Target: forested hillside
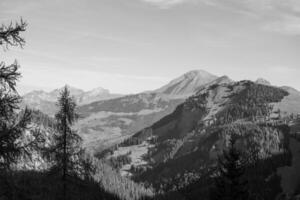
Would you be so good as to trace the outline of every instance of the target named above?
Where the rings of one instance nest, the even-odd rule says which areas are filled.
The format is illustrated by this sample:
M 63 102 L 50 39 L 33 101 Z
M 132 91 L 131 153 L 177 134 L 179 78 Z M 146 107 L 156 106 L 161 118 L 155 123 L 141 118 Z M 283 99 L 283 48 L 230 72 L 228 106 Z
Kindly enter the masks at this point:
M 290 94 L 285 90 L 278 88 L 246 81 L 234 83 L 209 85 L 177 107 L 175 111 L 132 137 L 127 139 L 116 147 L 102 155 L 110 159 L 124 157 L 119 163 L 118 168 L 124 175 L 128 175 L 138 182 L 143 182 L 154 187 L 157 192 L 162 192 L 167 195 L 174 195 L 183 199 L 196 199 L 200 194 L 203 199 L 209 198 L 209 192 L 213 185 L 213 178 L 217 159 L 227 147 L 230 135 L 237 135 L 236 147 L 242 151 L 243 158 L 247 159 L 248 164 L 245 177 L 248 176 L 250 191 L 264 199 L 273 199 L 282 193 L 281 179 L 286 178 L 276 173 L 278 168 L 290 165 L 293 157 L 289 144 L 290 138 L 290 124 L 294 119 L 281 116 L 281 111 L 273 107 Z M 272 195 L 264 194 L 265 188 L 270 188 Z M 264 190 L 256 186 L 258 182 L 265 185 Z M 136 152 L 144 152 L 139 154 Z

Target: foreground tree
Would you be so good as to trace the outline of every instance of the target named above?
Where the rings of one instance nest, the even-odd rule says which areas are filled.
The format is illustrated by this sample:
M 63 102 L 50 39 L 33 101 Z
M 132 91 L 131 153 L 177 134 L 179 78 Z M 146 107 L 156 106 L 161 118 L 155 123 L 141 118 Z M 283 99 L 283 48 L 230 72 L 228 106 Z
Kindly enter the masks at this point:
M 17 163 L 19 157 L 24 153 L 25 149 L 20 140 L 30 121 L 30 112 L 26 108 L 24 112 L 18 113 L 21 98 L 16 90 L 16 83 L 21 76 L 18 63 L 15 61 L 12 65 L 7 65 L 3 62 L 0 63 L 0 200 L 3 197 L 9 199 L 13 199 L 14 189 L 13 181 L 10 177 L 12 173 L 12 169 Z M 20 33 L 26 30 L 27 25 L 22 19 L 21 22 L 16 24 L 4 25 L 0 26 L 0 46 L 7 50 L 9 46 L 18 46 L 22 47 L 25 43 L 25 41 L 20 35 Z
M 250 198 L 248 198 L 247 183 L 244 179 L 245 168 L 246 168 L 245 162 L 242 161 L 241 154 L 235 147 L 236 140 L 236 136 L 231 136 L 229 143 L 228 151 L 224 149 L 223 158 L 219 158 L 218 165 L 218 175 L 215 180 L 215 189 L 212 194 L 212 199 L 219 200 L 246 200 Z
M 54 144 L 52 148 L 54 155 L 54 167 L 57 171 L 62 177 L 63 189 L 63 194 L 62 198 L 67 200 L 67 178 L 69 177 L 76 176 L 80 170 L 81 166 L 81 162 L 80 158 L 82 154 L 82 150 L 81 145 L 82 140 L 80 136 L 79 137 L 73 129 L 72 131 L 72 125 L 77 121 L 78 115 L 76 112 L 76 104 L 74 100 L 70 95 L 70 92 L 66 86 L 62 91 L 58 100 L 57 104 L 59 108 L 59 112 L 55 115 L 57 126 L 57 133 L 54 137 Z

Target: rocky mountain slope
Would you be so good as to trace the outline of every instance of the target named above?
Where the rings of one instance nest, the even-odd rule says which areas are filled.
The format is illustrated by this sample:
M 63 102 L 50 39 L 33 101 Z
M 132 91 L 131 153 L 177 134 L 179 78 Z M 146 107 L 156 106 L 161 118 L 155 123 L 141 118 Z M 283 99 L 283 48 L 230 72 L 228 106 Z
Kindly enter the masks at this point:
M 217 157 L 227 145 L 230 133 L 239 135 L 238 143 L 239 147 L 244 153 L 247 158 L 252 159 L 252 155 L 256 155 L 261 159 L 265 159 L 266 173 L 263 174 L 264 178 L 272 177 L 265 182 L 265 187 L 270 187 L 274 184 L 281 187 L 277 179 L 286 178 L 276 174 L 277 168 L 288 165 L 291 159 L 289 141 L 290 136 L 289 127 L 295 118 L 289 114 L 300 113 L 297 99 L 300 93 L 286 88 L 279 88 L 246 81 L 227 83 L 211 84 L 201 88 L 197 93 L 178 106 L 174 112 L 155 123 L 151 126 L 142 130 L 115 147 L 108 150 L 102 155 L 114 165 L 118 167 L 123 175 L 133 176 L 136 180 L 150 183 L 157 189 L 168 191 L 177 190 L 185 187 L 200 177 L 208 175 L 216 162 Z M 253 183 L 253 190 L 257 189 Z M 295 108 L 289 111 L 290 106 Z M 269 163 L 273 163 L 271 168 Z M 179 187 L 176 183 L 180 183 Z
M 192 95 L 202 86 L 213 81 L 218 78 L 218 77 L 207 72 L 202 70 L 194 70 L 188 72 L 177 78 L 173 80 L 166 85 L 156 90 L 155 91 L 155 92 L 169 95 L 174 97 L 181 98 L 185 98 Z

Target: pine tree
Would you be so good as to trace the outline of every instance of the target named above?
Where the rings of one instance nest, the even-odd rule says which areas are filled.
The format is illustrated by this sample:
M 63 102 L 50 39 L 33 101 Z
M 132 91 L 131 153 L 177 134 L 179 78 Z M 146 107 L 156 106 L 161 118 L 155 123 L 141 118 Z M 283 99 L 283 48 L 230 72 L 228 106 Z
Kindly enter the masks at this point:
M 70 95 L 70 92 L 66 86 L 62 91 L 58 100 L 57 104 L 59 108 L 59 112 L 55 115 L 57 126 L 57 133 L 54 138 L 54 144 L 52 148 L 54 153 L 54 166 L 62 177 L 63 187 L 63 199 L 67 199 L 66 195 L 67 193 L 67 178 L 72 176 L 76 176 L 80 170 L 80 157 L 82 153 L 81 143 L 82 141 L 81 137 L 73 130 L 72 131 L 72 126 L 78 118 L 78 114 L 76 112 L 76 104 L 74 100 Z
M 13 180 L 11 177 L 13 168 L 17 163 L 19 157 L 23 154 L 26 149 L 20 141 L 20 139 L 27 128 L 30 121 L 30 111 L 27 109 L 23 112 L 18 113 L 21 98 L 16 90 L 16 83 L 21 76 L 18 64 L 16 60 L 13 64 L 7 65 L 3 62 L 0 63 L 0 200 L 3 196 L 6 198 L 13 199 L 14 191 Z M 3 25 L 0 28 L 0 46 L 6 50 L 10 46 L 19 46 L 23 47 L 25 40 L 20 35 L 20 33 L 26 30 L 27 24 L 21 19 L 21 23 L 11 24 L 7 26 Z
M 229 142 L 229 146 L 228 150 L 224 150 L 223 154 L 223 158 L 219 158 L 218 163 L 218 175 L 215 179 L 215 189 L 212 194 L 212 199 L 219 200 L 246 200 L 250 198 L 248 198 L 247 183 L 244 179 L 245 168 L 245 164 L 242 160 L 240 152 L 235 148 L 236 137 L 232 135 Z

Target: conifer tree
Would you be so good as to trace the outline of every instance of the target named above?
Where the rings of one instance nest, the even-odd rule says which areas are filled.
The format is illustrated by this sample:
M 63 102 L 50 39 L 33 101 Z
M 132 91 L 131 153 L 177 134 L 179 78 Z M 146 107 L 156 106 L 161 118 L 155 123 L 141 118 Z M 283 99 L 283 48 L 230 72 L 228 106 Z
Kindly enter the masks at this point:
M 21 98 L 16 90 L 16 83 L 21 76 L 18 64 L 16 60 L 13 64 L 7 65 L 3 62 L 0 63 L 0 200 L 3 197 L 9 199 L 13 199 L 14 192 L 13 179 L 11 178 L 12 170 L 17 162 L 19 157 L 24 153 L 25 149 L 20 140 L 30 121 L 30 111 L 27 109 L 23 112 L 18 113 Z M 23 47 L 25 40 L 20 35 L 20 33 L 26 30 L 27 25 L 22 19 L 20 23 L 5 25 L 0 26 L 0 48 L 7 49 L 11 46 L 18 46 Z
M 70 93 L 67 87 L 64 87 L 61 93 L 57 103 L 59 110 L 55 116 L 57 125 L 57 133 L 54 138 L 54 146 L 52 147 L 54 154 L 54 166 L 62 177 L 63 187 L 63 199 L 67 199 L 67 178 L 76 175 L 80 168 L 80 157 L 82 153 L 81 143 L 82 141 L 81 137 L 72 129 L 72 126 L 78 118 L 78 114 L 76 112 L 76 104 L 74 100 L 70 95 Z
M 223 154 L 223 158 L 219 158 L 218 163 L 218 175 L 215 180 L 215 189 L 212 194 L 212 199 L 219 200 L 245 200 L 249 199 L 248 196 L 247 185 L 247 181 L 244 180 L 245 166 L 246 168 L 245 162 L 242 161 L 241 154 L 238 149 L 235 148 L 236 138 L 233 134 L 230 139 L 229 144 L 228 150 L 224 150 Z

